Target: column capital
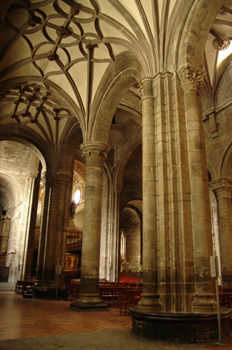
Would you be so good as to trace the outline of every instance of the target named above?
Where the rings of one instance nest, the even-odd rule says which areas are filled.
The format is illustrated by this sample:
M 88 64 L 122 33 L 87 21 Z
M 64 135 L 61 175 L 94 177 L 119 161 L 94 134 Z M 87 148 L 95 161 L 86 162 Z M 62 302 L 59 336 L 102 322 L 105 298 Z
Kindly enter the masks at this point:
M 80 146 L 80 147 L 82 151 L 82 155 L 86 160 L 86 165 L 92 167 L 102 167 L 104 163 L 111 148 L 112 147 L 108 144 L 97 141 L 92 141 L 84 143 Z
M 223 188 L 232 188 L 232 179 L 224 178 L 220 178 L 216 180 L 210 182 L 209 185 L 212 190 L 215 190 Z
M 186 65 L 186 66 L 181 68 L 178 73 L 179 75 L 181 84 L 184 91 L 184 92 L 188 92 L 192 90 L 198 92 L 200 87 L 200 85 L 204 79 L 205 75 L 206 77 L 206 72 L 203 70 L 199 68 L 194 67 L 190 65 Z
M 140 96 L 141 94 L 141 104 L 147 99 L 153 99 L 153 91 L 152 86 L 153 78 L 149 77 L 146 77 L 141 80 Z
M 43 184 L 44 187 L 49 186 L 51 186 L 53 177 L 52 178 L 52 174 L 49 172 L 43 172 L 41 176 L 41 177 Z

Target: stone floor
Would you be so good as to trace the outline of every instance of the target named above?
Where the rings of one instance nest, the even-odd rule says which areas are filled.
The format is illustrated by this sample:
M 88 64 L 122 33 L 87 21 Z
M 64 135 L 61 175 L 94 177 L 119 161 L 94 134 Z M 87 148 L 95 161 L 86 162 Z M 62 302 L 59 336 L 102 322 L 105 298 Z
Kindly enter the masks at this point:
M 131 317 L 127 315 L 120 316 L 118 308 L 112 308 L 108 311 L 98 312 L 77 312 L 70 309 L 70 303 L 62 301 L 44 301 L 32 299 L 25 299 L 21 296 L 17 295 L 13 292 L 0 292 L 0 350 L 89 350 L 155 350 L 197 350 L 201 349 L 216 350 L 232 350 L 232 342 L 225 344 L 170 344 L 140 339 L 131 333 Z

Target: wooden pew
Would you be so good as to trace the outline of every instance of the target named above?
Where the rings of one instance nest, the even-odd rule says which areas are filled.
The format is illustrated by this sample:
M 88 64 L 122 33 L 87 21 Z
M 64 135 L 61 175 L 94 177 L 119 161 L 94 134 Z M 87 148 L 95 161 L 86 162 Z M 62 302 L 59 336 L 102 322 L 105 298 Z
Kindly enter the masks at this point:
M 79 295 L 80 289 L 80 281 L 71 280 L 71 281 L 68 286 L 67 291 L 67 300 L 70 301 L 77 299 Z
M 15 287 L 15 293 L 18 294 L 23 295 L 27 286 L 32 286 L 34 285 L 34 281 L 32 280 L 18 280 Z
M 108 285 L 100 285 L 99 288 L 100 297 L 103 301 L 107 302 L 108 306 L 118 306 L 119 304 L 119 298 L 122 293 L 123 287 L 124 286 L 118 286 L 114 284 L 110 284 Z
M 141 294 L 143 290 L 144 289 L 140 288 L 136 287 L 137 288 L 129 288 L 124 290 L 119 299 L 119 303 L 120 315 L 125 314 L 125 315 L 129 314 L 129 307 L 137 304 L 141 298 Z
M 129 304 L 133 305 L 132 300 L 134 298 L 134 303 L 139 301 L 140 295 L 142 291 L 142 284 L 138 283 L 134 284 L 126 283 L 110 282 L 112 283 L 99 283 L 99 290 L 100 298 L 108 304 L 108 306 L 115 306 L 120 307 L 121 302 L 121 309 L 122 309 L 122 305 L 125 301 L 126 304 L 124 308 L 127 310 Z M 80 281 L 74 281 L 72 280 L 69 285 L 67 293 L 68 297 L 67 299 L 70 301 L 77 299 L 79 295 L 80 289 Z M 135 291 L 136 296 L 132 297 L 133 293 L 125 293 L 130 290 Z M 123 311 L 121 310 L 120 315 Z

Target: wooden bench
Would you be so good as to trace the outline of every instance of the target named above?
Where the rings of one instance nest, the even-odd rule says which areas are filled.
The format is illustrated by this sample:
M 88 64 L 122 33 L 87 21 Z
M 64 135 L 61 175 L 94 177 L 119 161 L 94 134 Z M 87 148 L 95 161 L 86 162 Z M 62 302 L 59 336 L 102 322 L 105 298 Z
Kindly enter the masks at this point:
M 15 289 L 15 293 L 18 294 L 23 295 L 27 286 L 32 286 L 34 285 L 34 281 L 32 280 L 19 280 L 16 282 Z
M 70 301 L 77 299 L 79 295 L 80 289 L 80 281 L 71 281 L 68 286 L 67 291 L 67 300 Z
M 136 290 L 136 291 L 141 293 L 142 289 L 142 284 L 135 283 L 131 284 L 129 283 L 125 285 L 123 284 L 125 283 L 112 282 L 110 283 L 99 283 L 99 290 L 100 298 L 108 304 L 108 306 L 119 306 L 120 302 L 125 295 L 125 291 L 130 290 Z M 67 300 L 70 301 L 77 299 L 79 295 L 80 289 L 80 281 L 71 281 L 68 287 L 67 294 L 68 295 Z
M 134 306 L 132 305 L 137 305 L 141 298 L 142 288 L 128 288 L 130 289 L 125 289 L 125 290 L 121 295 L 119 301 L 120 316 L 121 315 L 123 314 L 128 315 L 129 313 L 129 307 Z
M 100 298 L 108 304 L 108 306 L 118 306 L 119 304 L 119 298 L 122 292 L 123 288 L 122 286 L 108 285 L 109 286 L 105 285 L 99 287 Z

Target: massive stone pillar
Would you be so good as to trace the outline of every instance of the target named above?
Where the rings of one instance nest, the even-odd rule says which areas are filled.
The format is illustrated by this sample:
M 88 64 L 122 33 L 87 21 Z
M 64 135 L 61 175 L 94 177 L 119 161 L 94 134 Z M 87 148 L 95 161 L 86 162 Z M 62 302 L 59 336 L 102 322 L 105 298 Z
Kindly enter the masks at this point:
M 181 72 L 184 93 L 180 85 L 179 76 L 170 72 L 159 73 L 153 79 L 143 79 L 143 140 L 143 210 L 144 278 L 144 290 L 141 301 L 138 305 L 131 308 L 133 332 L 148 338 L 165 341 L 194 342 L 198 343 L 218 340 L 216 304 L 215 299 L 215 285 L 210 273 L 210 258 L 213 254 L 208 183 L 203 135 L 203 124 L 197 88 L 200 78 L 197 72 L 186 69 Z M 229 325 L 230 311 L 226 310 L 222 318 L 223 339 L 227 340 L 230 333 Z
M 82 250 L 81 282 L 79 297 L 76 302 L 71 304 L 72 309 L 82 310 L 98 308 L 105 308 L 106 306 L 100 298 L 99 291 L 99 270 L 100 248 L 101 219 L 102 199 L 103 166 L 111 146 L 108 145 L 97 141 L 84 143 L 81 147 L 84 156 L 86 160 L 86 174 L 85 197 L 85 203 L 83 229 Z
M 221 253 L 221 262 L 222 284 L 224 286 L 231 286 L 232 284 L 232 238 L 232 185 L 232 179 L 221 178 L 211 182 L 210 186 L 216 193 L 218 204 L 218 210 L 219 232 Z
M 199 96 L 198 92 L 200 84 L 204 77 L 204 71 L 189 66 L 182 69 L 180 72 L 181 81 L 184 92 L 186 123 L 188 146 L 189 163 L 190 173 L 191 203 L 191 211 L 192 229 L 193 243 L 194 263 L 195 285 L 195 294 L 193 304 L 193 311 L 198 312 L 212 312 L 216 311 L 216 305 L 213 287 L 213 281 L 210 274 L 210 256 L 213 256 L 210 208 L 208 180 L 207 175 L 206 156 L 204 138 L 203 121 Z

